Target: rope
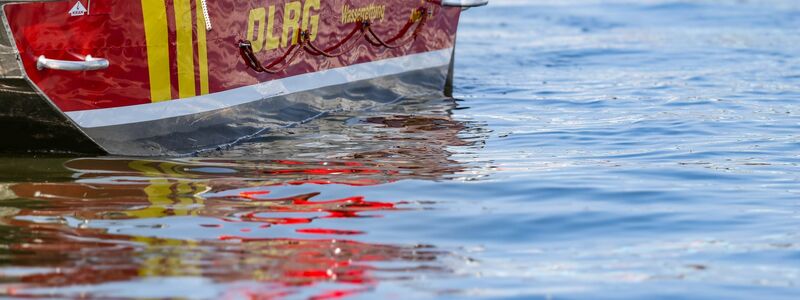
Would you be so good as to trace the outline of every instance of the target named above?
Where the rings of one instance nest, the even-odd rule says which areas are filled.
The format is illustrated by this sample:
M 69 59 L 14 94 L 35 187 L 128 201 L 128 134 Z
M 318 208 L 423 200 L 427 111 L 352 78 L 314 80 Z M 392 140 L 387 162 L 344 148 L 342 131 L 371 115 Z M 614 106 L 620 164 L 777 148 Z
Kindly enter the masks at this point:
M 252 49 L 252 45 L 250 41 L 242 40 L 239 41 L 240 53 L 248 67 L 258 72 L 264 72 L 272 74 L 278 73 L 285 70 L 297 58 L 300 51 L 294 51 L 297 49 L 302 49 L 306 44 L 308 40 L 308 34 L 306 30 L 298 33 L 300 43 L 292 45 L 283 55 L 274 60 L 265 67 L 259 62 Z M 276 69 L 272 69 L 282 63 L 284 64 Z
M 418 23 L 413 17 L 409 19 L 402 29 L 393 37 L 387 40 L 382 39 L 373 31 L 371 27 L 367 27 L 367 30 L 372 38 L 377 42 L 373 42 L 371 39 L 367 38 L 368 41 L 375 46 L 381 46 L 392 49 L 400 48 L 411 42 L 415 41 L 419 33 L 427 18 L 427 9 L 423 8 L 419 8 L 417 11 L 421 16 Z M 406 35 L 406 34 L 414 24 L 418 24 L 412 35 L 402 42 L 396 44 L 392 44 L 396 41 Z
M 360 32 L 359 39 L 364 37 L 366 33 L 363 29 L 368 26 L 368 22 L 364 21 L 365 22 L 358 22 L 356 26 L 346 37 L 336 44 L 323 50 L 319 48 L 309 41 L 306 44 L 305 50 L 313 55 L 319 55 L 331 58 L 337 57 L 345 54 L 355 48 L 359 43 L 351 43 L 350 46 L 342 50 L 335 54 L 330 52 L 339 48 L 353 38 L 356 34 Z
M 274 74 L 284 71 L 303 51 L 312 55 L 333 58 L 341 56 L 353 50 L 360 43 L 352 42 L 347 47 L 341 48 L 353 39 L 358 40 L 363 38 L 370 44 L 374 46 L 395 49 L 408 45 L 416 40 L 427 20 L 429 10 L 420 6 L 396 35 L 388 39 L 383 39 L 373 31 L 369 21 L 359 21 L 350 33 L 337 43 L 327 48 L 322 49 L 312 43 L 308 31 L 298 31 L 299 44 L 294 44 L 282 55 L 274 60 L 266 66 L 262 65 L 253 51 L 251 42 L 247 40 L 239 40 L 240 54 L 248 67 L 257 72 L 264 72 Z M 412 34 L 406 37 L 407 33 L 415 23 L 416 25 Z M 208 29 L 210 30 L 210 20 L 206 19 Z M 205 11 L 205 0 L 201 0 Z M 406 38 L 400 42 L 395 43 L 403 37 Z M 280 67 L 274 68 L 282 63 Z
M 205 23 L 206 29 L 208 31 L 212 30 L 212 23 L 209 14 L 207 4 L 207 0 L 201 0 L 201 3 L 202 11 Z

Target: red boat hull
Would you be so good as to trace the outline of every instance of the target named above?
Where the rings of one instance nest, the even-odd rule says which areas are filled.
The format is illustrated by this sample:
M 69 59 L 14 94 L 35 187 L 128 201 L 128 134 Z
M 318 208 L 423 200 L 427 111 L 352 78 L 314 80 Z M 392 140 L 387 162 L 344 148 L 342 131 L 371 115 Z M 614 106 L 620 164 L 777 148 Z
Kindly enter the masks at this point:
M 285 126 L 309 119 L 331 110 L 363 108 L 421 94 L 440 94 L 444 89 L 452 57 L 460 8 L 443 6 L 438 1 L 364 0 L 321 1 L 317 0 L 275 1 L 207 0 L 205 12 L 202 0 L 71 0 L 67 1 L 6 4 L 3 8 L 9 39 L 20 62 L 24 77 L 61 118 L 87 137 L 103 151 L 116 154 L 155 155 L 185 154 L 234 142 L 276 126 Z M 41 68 L 40 59 L 83 62 L 87 56 L 105 59 L 110 63 L 106 69 L 75 71 Z M 254 58 L 258 65 L 248 62 L 248 57 Z

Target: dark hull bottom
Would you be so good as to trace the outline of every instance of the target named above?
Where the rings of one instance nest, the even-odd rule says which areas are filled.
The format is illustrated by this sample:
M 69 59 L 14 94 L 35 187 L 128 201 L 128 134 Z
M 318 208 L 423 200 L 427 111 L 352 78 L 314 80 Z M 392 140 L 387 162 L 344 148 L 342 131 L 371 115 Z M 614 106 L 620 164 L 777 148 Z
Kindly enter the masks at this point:
M 166 156 L 185 155 L 226 146 L 273 128 L 285 127 L 315 118 L 327 112 L 342 110 L 360 110 L 410 97 L 443 93 L 448 75 L 448 66 L 444 66 L 371 79 L 268 98 L 219 110 L 171 118 L 130 124 L 90 128 L 79 128 L 31 89 L 27 82 L 3 80 L 2 103 L 0 110 L 0 127 L 6 138 L 0 146 L 1 152 L 53 152 L 102 153 L 143 156 Z
M 0 132 L 2 136 L 0 143 L 0 153 L 43 153 L 47 152 L 99 154 L 106 152 L 90 139 L 68 119 L 65 115 L 61 113 L 44 98 L 25 80 L 21 79 L 0 79 Z

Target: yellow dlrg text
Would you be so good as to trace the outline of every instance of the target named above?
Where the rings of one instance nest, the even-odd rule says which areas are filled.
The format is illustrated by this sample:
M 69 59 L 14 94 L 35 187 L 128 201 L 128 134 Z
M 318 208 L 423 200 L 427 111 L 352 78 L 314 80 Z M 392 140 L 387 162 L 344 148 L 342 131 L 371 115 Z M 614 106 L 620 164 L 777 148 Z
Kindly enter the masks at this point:
M 275 5 L 270 5 L 266 8 L 261 7 L 250 10 L 249 15 L 247 33 L 247 39 L 251 41 L 253 51 L 257 53 L 263 50 L 271 50 L 286 47 L 298 43 L 298 32 L 308 29 L 309 35 L 309 39 L 312 41 L 316 39 L 319 28 L 319 18 L 320 0 L 307 0 L 303 1 L 292 1 L 284 3 L 282 19 L 280 23 L 283 26 L 276 26 L 276 8 Z M 276 34 L 276 27 L 279 29 Z

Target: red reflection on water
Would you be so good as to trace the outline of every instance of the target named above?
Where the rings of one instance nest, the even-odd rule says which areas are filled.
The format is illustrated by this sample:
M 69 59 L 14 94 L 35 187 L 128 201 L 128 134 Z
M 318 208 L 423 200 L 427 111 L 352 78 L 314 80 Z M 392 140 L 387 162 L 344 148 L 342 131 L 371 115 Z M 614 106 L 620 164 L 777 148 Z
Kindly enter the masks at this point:
M 369 201 L 363 195 L 332 199 L 315 199 L 323 193 L 313 192 L 290 196 L 272 197 L 275 188 L 300 185 L 343 184 L 350 186 L 367 186 L 395 180 L 388 177 L 367 179 L 357 177 L 365 174 L 387 176 L 395 173 L 381 170 L 322 172 L 315 168 L 311 171 L 265 172 L 261 174 L 293 174 L 281 181 L 268 178 L 244 181 L 197 178 L 186 167 L 163 161 L 128 161 L 129 171 L 120 167 L 122 160 L 111 160 L 112 168 L 126 175 L 102 178 L 88 172 L 78 175 L 83 181 L 64 183 L 21 183 L 8 187 L 16 196 L 37 201 L 29 207 L 21 207 L 0 219 L 3 225 L 21 230 L 25 234 L 7 241 L 15 267 L 48 267 L 45 271 L 15 277 L 5 287 L 5 293 L 20 296 L 34 296 L 39 287 L 89 286 L 111 282 L 124 282 L 146 277 L 181 276 L 197 276 L 213 279 L 225 293 L 256 298 L 269 298 L 289 295 L 293 289 L 323 282 L 361 286 L 353 289 L 325 290 L 314 298 L 331 299 L 359 293 L 379 281 L 372 274 L 376 269 L 369 263 L 385 261 L 404 261 L 410 263 L 437 260 L 438 251 L 421 251 L 415 247 L 375 244 L 340 239 L 264 238 L 250 235 L 268 235 L 273 226 L 304 226 L 326 219 L 364 218 L 364 212 L 384 212 L 397 210 L 397 202 Z M 222 223 L 197 223 L 198 229 L 227 231 L 216 239 L 193 238 L 191 234 L 184 239 L 157 238 L 145 235 L 159 233 L 160 219 L 172 216 L 213 217 Z M 93 222 L 103 221 L 152 220 L 148 226 L 136 229 L 141 235 L 114 234 L 102 225 L 92 227 Z M 291 230 L 299 235 L 316 235 L 336 237 L 365 235 L 362 230 L 321 227 L 301 228 Z M 244 291 L 228 290 L 223 284 L 243 281 L 267 282 L 273 290 L 262 294 L 257 288 Z M 103 162 L 83 159 L 66 162 L 68 168 L 84 170 Z M 254 223 L 253 227 L 227 227 L 225 223 Z M 312 176 L 339 176 L 338 180 L 316 179 Z M 297 173 L 308 178 L 296 180 Z M 290 167 L 304 166 L 296 161 Z M 320 213 L 324 215 L 291 216 Z
M 306 228 L 304 229 L 298 229 L 294 231 L 301 233 L 314 234 L 337 235 L 356 235 L 363 234 L 366 232 L 354 230 L 340 230 L 334 229 L 312 228 Z
M 270 191 L 264 190 L 260 191 L 250 191 L 240 192 L 239 195 L 240 197 L 249 199 L 254 200 L 258 200 L 257 196 L 266 195 L 270 193 Z
M 36 297 L 43 287 L 57 288 L 47 297 L 75 297 L 58 288 L 97 285 L 112 282 L 129 282 L 148 277 L 199 277 L 211 279 L 222 298 L 272 299 L 295 294 L 299 289 L 313 287 L 321 283 L 338 284 L 333 289 L 312 289 L 316 299 L 334 299 L 366 291 L 379 282 L 378 272 L 448 271 L 437 260 L 448 253 L 425 246 L 380 244 L 352 240 L 369 235 L 358 222 L 401 209 L 402 201 L 368 200 L 359 189 L 411 178 L 436 178 L 462 170 L 447 159 L 448 154 L 441 146 L 463 144 L 455 135 L 464 125 L 446 123 L 443 119 L 429 120 L 429 126 L 422 117 L 396 117 L 389 119 L 371 118 L 368 122 L 412 131 L 431 130 L 441 134 L 423 148 L 382 150 L 378 152 L 349 154 L 358 161 L 310 161 L 288 160 L 238 161 L 215 159 L 176 161 L 110 159 L 77 159 L 64 162 L 64 167 L 73 172 L 74 181 L 18 183 L 7 186 L 7 192 L 22 200 L 0 207 L 0 264 L 22 269 L 22 273 L 6 273 L 0 266 L 0 294 Z M 353 194 L 347 197 L 323 197 L 326 185 L 336 185 Z M 183 230 L 179 239 L 163 233 L 171 227 L 193 222 L 198 230 Z M 379 262 L 402 263 L 403 267 L 390 269 L 377 267 Z M 416 151 L 427 154 L 422 160 L 408 159 L 406 154 Z M 176 222 L 172 217 L 198 218 Z M 371 161 L 365 157 L 382 157 L 381 161 Z M 395 163 L 385 157 L 400 157 Z M 92 297 L 91 288 L 86 295 Z

